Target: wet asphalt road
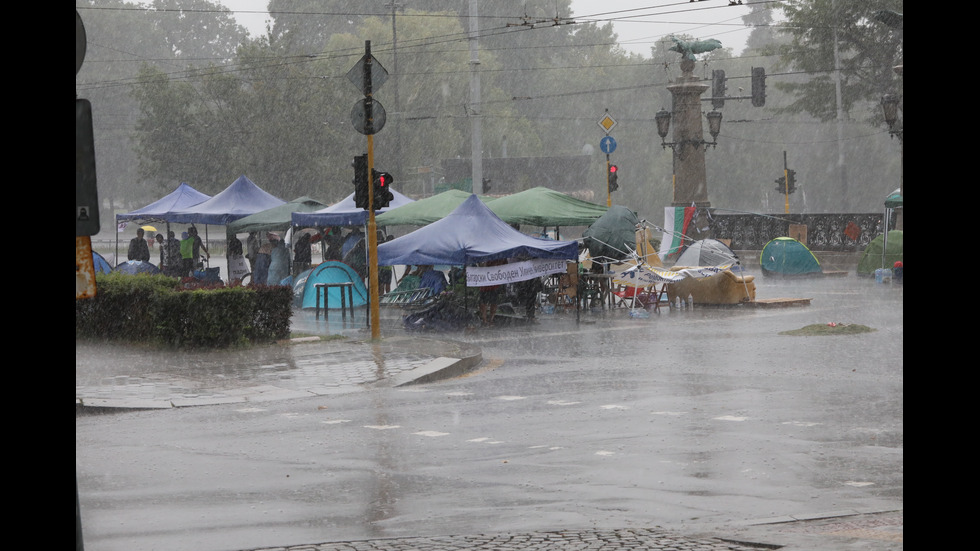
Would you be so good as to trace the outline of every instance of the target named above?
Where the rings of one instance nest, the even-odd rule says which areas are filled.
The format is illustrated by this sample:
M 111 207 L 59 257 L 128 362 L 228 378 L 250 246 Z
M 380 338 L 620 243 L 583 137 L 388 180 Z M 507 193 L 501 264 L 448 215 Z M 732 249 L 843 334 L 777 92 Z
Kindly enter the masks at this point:
M 617 311 L 541 316 L 537 324 L 437 335 L 481 349 L 483 362 L 466 376 L 406 387 L 363 382 L 335 392 L 263 402 L 76 416 L 76 463 L 87 549 L 255 549 L 333 541 L 331 550 L 346 542 L 362 542 L 362 549 L 526 549 L 530 543 L 463 547 L 464 534 L 539 534 L 551 549 L 574 549 L 602 532 L 647 534 L 637 550 L 668 541 L 660 529 L 683 535 L 695 550 L 718 541 L 693 542 L 704 535 L 804 549 L 900 549 L 903 494 L 903 288 L 852 277 L 803 281 L 758 281 L 760 298 L 811 297 L 811 306 L 763 310 L 698 308 L 635 319 Z M 829 322 L 865 324 L 876 332 L 844 337 L 786 337 L 778 331 Z M 814 517 L 839 527 L 854 519 L 851 529 L 802 530 L 802 523 L 773 524 Z M 395 325 L 384 325 L 385 340 L 410 337 Z M 356 336 L 359 329 L 352 326 L 339 331 Z M 77 348 L 76 364 L 88 361 Z

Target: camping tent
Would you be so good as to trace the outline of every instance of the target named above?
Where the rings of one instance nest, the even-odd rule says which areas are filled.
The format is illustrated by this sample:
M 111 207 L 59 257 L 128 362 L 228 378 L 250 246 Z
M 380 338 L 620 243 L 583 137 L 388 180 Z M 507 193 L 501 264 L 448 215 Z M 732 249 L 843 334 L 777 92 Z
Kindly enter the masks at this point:
M 367 210 L 357 207 L 352 193 L 343 200 L 326 208 L 311 212 L 292 212 L 292 225 L 302 227 L 353 226 L 364 226 L 369 218 Z M 383 213 L 414 201 L 392 188 L 391 192 L 394 198 L 387 207 L 377 210 L 376 213 Z
M 532 258 L 559 259 L 576 259 L 578 255 L 578 243 L 571 241 L 557 241 L 541 239 L 526 235 L 514 229 L 495 215 L 486 205 L 476 195 L 472 195 L 447 216 L 411 233 L 378 246 L 378 264 L 383 265 L 441 265 L 464 266 L 493 260 L 524 256 Z
M 170 214 L 167 220 L 171 222 L 225 225 L 231 222 L 270 208 L 284 204 L 285 202 L 264 191 L 243 175 L 236 180 L 224 190 L 207 200 L 191 207 L 176 211 Z
M 107 274 L 112 271 L 112 267 L 106 259 L 99 253 L 95 251 L 92 251 L 93 262 L 94 268 L 95 273 L 102 273 Z
M 763 275 L 788 276 L 803 276 L 817 274 L 822 274 L 822 270 L 816 257 L 807 247 L 797 240 L 787 237 L 778 237 L 767 243 L 762 250 L 760 257 L 760 262 Z
M 507 224 L 523 224 L 535 226 L 588 226 L 594 223 L 607 211 L 607 207 L 584 201 L 544 187 L 536 187 L 531 189 L 496 199 L 488 203 L 491 211 Z
M 726 245 L 722 242 L 715 239 L 704 239 L 696 241 L 686 248 L 680 255 L 675 263 L 678 266 L 716 266 L 724 264 L 738 264 L 738 256 Z
M 583 233 L 583 241 L 593 259 L 603 257 L 615 260 L 624 260 L 636 246 L 636 227 L 639 222 L 637 215 L 631 210 L 623 206 L 615 205 L 611 207 Z
M 125 213 L 116 215 L 117 222 L 124 220 L 143 220 L 150 221 L 157 220 L 168 221 L 170 216 L 173 212 L 183 210 L 199 204 L 212 197 L 198 191 L 186 183 L 181 183 L 175 190 L 166 196 L 142 208 Z
M 283 204 L 255 213 L 227 224 L 228 233 L 233 234 L 266 231 L 279 231 L 284 232 L 290 228 L 292 221 L 292 212 L 311 212 L 328 207 L 325 204 L 305 196 Z
M 316 283 L 353 283 L 353 307 L 362 306 L 368 302 L 368 293 L 361 277 L 349 266 L 341 262 L 333 261 L 326 261 L 298 275 L 294 284 L 294 295 L 298 300 L 300 307 L 305 309 L 316 307 Z M 342 290 L 339 286 L 326 289 L 329 301 L 325 302 L 321 291 L 321 309 L 328 303 L 331 309 L 341 309 L 341 294 Z
M 895 261 L 903 261 L 903 230 L 892 230 L 885 234 L 881 234 L 875 237 L 867 246 L 857 266 L 857 275 L 874 275 L 875 270 L 881 268 L 893 268 Z
M 472 194 L 459 190 L 451 189 L 430 197 L 412 202 L 387 211 L 376 217 L 376 225 L 381 226 L 412 225 L 424 226 L 441 219 L 450 213 Z M 493 198 L 485 196 L 479 196 L 484 203 L 493 200 Z

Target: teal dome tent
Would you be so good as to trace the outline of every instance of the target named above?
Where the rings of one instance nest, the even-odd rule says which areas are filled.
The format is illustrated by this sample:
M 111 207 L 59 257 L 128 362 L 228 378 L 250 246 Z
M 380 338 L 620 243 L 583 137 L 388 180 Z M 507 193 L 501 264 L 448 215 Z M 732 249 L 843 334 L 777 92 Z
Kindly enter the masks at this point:
M 780 237 L 772 240 L 764 246 L 760 256 L 760 262 L 763 275 L 768 276 L 804 276 L 818 274 L 822 274 L 822 269 L 816 256 L 802 243 L 789 237 Z

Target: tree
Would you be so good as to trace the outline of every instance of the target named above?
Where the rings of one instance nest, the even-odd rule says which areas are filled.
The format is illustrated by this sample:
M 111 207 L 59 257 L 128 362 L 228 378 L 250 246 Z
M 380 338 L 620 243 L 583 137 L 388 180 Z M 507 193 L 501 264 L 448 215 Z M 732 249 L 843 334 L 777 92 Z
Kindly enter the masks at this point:
M 900 89 L 901 81 L 897 79 L 892 68 L 903 63 L 903 44 L 901 34 L 875 20 L 874 13 L 880 10 L 903 11 L 902 0 L 876 0 L 865 2 L 849 2 L 841 0 L 788 0 L 780 3 L 787 22 L 781 32 L 790 38 L 789 43 L 772 46 L 771 52 L 779 55 L 779 68 L 805 73 L 806 78 L 795 81 L 783 80 L 774 82 L 775 86 L 792 95 L 796 99 L 780 111 L 787 113 L 808 113 L 826 122 L 837 117 L 836 77 L 841 79 L 840 107 L 845 112 L 865 120 L 880 121 L 880 108 L 876 107 L 882 95 Z M 863 112 L 854 113 L 855 108 L 864 108 Z

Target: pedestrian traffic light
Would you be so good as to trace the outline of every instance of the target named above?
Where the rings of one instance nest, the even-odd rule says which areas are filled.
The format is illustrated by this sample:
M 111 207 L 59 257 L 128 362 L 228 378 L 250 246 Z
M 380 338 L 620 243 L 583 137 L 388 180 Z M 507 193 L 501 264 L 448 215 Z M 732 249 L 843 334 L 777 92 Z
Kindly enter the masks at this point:
M 388 172 L 373 170 L 373 201 L 375 210 L 382 208 L 388 207 L 390 203 L 394 198 L 390 188 L 393 178 Z
M 369 196 L 368 181 L 368 165 L 367 154 L 355 156 L 352 162 L 352 166 L 354 169 L 354 177 L 353 182 L 355 187 L 354 200 L 357 208 L 368 209 Z
M 717 69 L 712 71 L 712 104 L 713 108 L 718 109 L 724 107 L 725 93 L 727 88 L 726 81 L 727 81 L 724 70 Z
M 766 92 L 765 91 L 766 85 L 765 80 L 766 78 L 765 69 L 760 67 L 753 67 L 751 71 L 751 86 L 752 105 L 756 107 L 761 107 L 765 105 Z
M 615 165 L 609 165 L 608 170 L 608 176 L 607 180 L 608 184 L 608 192 L 610 193 L 616 191 L 618 188 L 618 167 Z

